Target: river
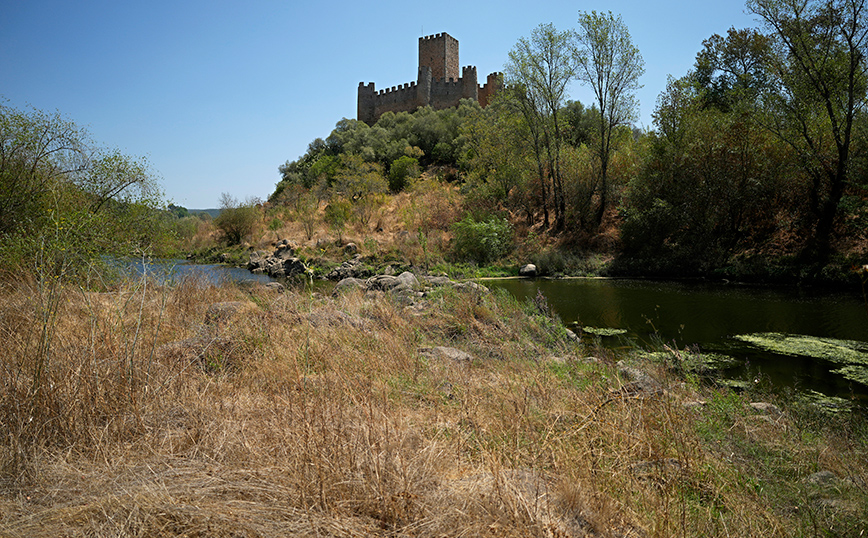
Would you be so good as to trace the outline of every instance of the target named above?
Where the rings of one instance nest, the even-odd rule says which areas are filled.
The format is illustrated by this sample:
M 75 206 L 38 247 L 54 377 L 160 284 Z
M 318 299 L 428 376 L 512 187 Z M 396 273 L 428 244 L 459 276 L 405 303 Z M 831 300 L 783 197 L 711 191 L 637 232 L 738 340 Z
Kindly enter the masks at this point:
M 531 299 L 540 291 L 565 324 L 627 330 L 623 337 L 602 337 L 602 343 L 609 347 L 637 346 L 651 348 L 663 343 L 683 349 L 696 346 L 700 351 L 726 354 L 736 359 L 736 365 L 725 372 L 725 377 L 745 380 L 762 379 L 770 381 L 774 387 L 792 387 L 816 391 L 826 395 L 856 400 L 862 405 L 868 404 L 868 386 L 848 379 L 832 371 L 838 366 L 825 360 L 766 352 L 734 338 L 738 335 L 769 332 L 868 342 L 868 311 L 860 289 L 834 293 L 788 288 L 775 288 L 720 284 L 659 282 L 635 280 L 600 279 L 527 280 L 521 279 L 486 281 L 489 288 L 503 288 L 521 300 Z

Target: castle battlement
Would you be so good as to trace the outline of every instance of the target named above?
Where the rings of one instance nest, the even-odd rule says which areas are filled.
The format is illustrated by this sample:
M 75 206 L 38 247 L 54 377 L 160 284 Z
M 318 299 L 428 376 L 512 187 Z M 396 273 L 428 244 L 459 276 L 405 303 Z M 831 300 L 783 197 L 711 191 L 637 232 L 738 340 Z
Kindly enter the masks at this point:
M 479 87 L 476 66 L 462 66 L 459 77 L 458 41 L 444 32 L 419 38 L 419 65 L 417 81 L 377 90 L 374 83 L 360 82 L 358 92 L 358 119 L 372 126 L 384 112 L 411 112 L 422 106 L 430 106 L 438 110 L 457 106 L 461 99 L 474 99 L 485 107 L 499 87 L 499 73 L 488 74 L 486 85 Z
M 443 33 L 438 33 L 432 35 L 421 37 L 418 39 L 421 41 L 426 41 L 436 39 L 440 39 L 444 37 L 442 36 L 452 37 L 447 35 L 449 34 Z

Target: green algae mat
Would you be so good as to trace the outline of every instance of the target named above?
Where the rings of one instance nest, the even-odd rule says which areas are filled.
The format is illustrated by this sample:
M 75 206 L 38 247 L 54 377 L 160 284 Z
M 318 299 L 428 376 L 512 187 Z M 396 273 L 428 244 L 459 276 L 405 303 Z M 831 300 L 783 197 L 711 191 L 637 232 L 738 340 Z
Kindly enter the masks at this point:
M 799 335 L 792 335 L 780 333 L 754 333 L 734 336 L 735 339 L 746 343 L 762 350 L 783 355 L 798 356 L 829 361 L 840 366 L 832 373 L 837 373 L 850 380 L 861 384 L 868 385 L 868 342 Z

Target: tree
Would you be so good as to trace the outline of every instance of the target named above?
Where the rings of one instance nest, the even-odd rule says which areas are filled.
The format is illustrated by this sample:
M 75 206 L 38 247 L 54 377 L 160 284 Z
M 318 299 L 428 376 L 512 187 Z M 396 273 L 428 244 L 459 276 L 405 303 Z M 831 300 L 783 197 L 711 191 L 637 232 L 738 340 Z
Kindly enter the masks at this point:
M 342 155 L 342 168 L 338 174 L 334 186 L 334 194 L 350 202 L 356 221 L 362 226 L 367 226 L 376 210 L 383 202 L 383 196 L 388 188 L 388 183 L 383 175 L 381 166 L 377 163 L 366 162 L 360 155 Z
M 238 244 L 248 235 L 252 232 L 258 218 L 258 212 L 256 208 L 257 199 L 249 199 L 242 203 L 228 193 L 224 192 L 220 198 L 220 213 L 214 221 L 215 225 L 222 231 L 229 245 Z
M 20 111 L 0 103 L 0 265 L 13 270 L 23 264 L 57 274 L 73 271 L 108 254 L 125 255 L 137 251 L 149 251 L 166 237 L 166 219 L 158 210 L 161 194 L 156 179 L 147 162 L 99 146 L 92 141 L 88 133 L 57 113 L 51 114 L 36 110 Z
M 794 149 L 802 167 L 810 178 L 809 203 L 816 224 L 803 252 L 803 258 L 823 263 L 828 259 L 833 227 L 845 189 L 850 180 L 854 134 L 854 128 L 865 112 L 867 75 L 866 50 L 868 46 L 868 5 L 865 0 L 748 0 L 747 7 L 762 20 L 771 32 L 773 46 L 767 63 L 773 82 L 763 96 L 768 112 L 763 124 Z
M 767 64 L 771 41 L 768 37 L 754 29 L 745 29 L 737 30 L 730 27 L 725 38 L 716 34 L 703 42 L 703 50 L 697 54 L 693 78 L 702 90 L 703 106 L 716 108 L 724 112 L 730 111 L 741 103 L 753 106 L 762 89 L 768 87 L 769 81 Z
M 644 61 L 638 49 L 632 43 L 629 31 L 620 16 L 615 17 L 611 12 L 604 14 L 593 11 L 579 13 L 579 29 L 576 35 L 578 71 L 579 80 L 591 86 L 600 112 L 598 128 L 599 128 L 598 152 L 600 163 L 599 205 L 596 216 L 597 226 L 601 224 L 607 206 L 608 188 L 608 168 L 612 151 L 613 132 L 617 127 L 631 123 L 636 120 L 638 107 L 634 92 L 641 87 L 638 82 L 644 71 Z
M 511 87 L 520 110 L 528 125 L 533 147 L 536 154 L 541 181 L 547 175 L 551 180 L 556 230 L 561 230 L 564 224 L 565 204 L 563 183 L 560 166 L 560 155 L 563 138 L 560 111 L 564 106 L 567 95 L 567 86 L 576 74 L 575 56 L 572 48 L 571 31 L 558 31 L 552 24 L 543 24 L 533 30 L 530 39 L 521 38 L 510 52 L 506 67 L 507 87 Z M 545 184 L 542 191 L 545 225 L 549 226 Z
M 408 184 L 410 180 L 419 176 L 419 166 L 418 159 L 405 155 L 392 162 L 389 171 L 389 189 L 396 193 L 402 191 Z

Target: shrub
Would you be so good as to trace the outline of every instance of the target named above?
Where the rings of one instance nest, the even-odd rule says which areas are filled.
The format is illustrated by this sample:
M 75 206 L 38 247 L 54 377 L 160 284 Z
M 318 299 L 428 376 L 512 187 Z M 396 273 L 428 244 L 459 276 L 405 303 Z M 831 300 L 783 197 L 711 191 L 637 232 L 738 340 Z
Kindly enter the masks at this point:
M 227 193 L 221 194 L 221 212 L 214 221 L 215 225 L 222 231 L 227 241 L 230 245 L 235 244 L 239 244 L 247 235 L 251 234 L 258 218 L 258 212 L 256 208 L 255 200 L 251 200 L 241 203 Z
M 508 221 L 502 218 L 492 217 L 484 221 L 477 221 L 471 216 L 466 216 L 463 220 L 454 224 L 452 228 L 454 235 L 454 253 L 458 259 L 472 261 L 483 264 L 502 257 L 509 251 L 513 243 L 513 231 Z
M 417 159 L 405 155 L 395 160 L 390 167 L 389 176 L 389 189 L 393 192 L 400 192 L 407 186 L 410 179 L 419 176 L 419 164 Z

